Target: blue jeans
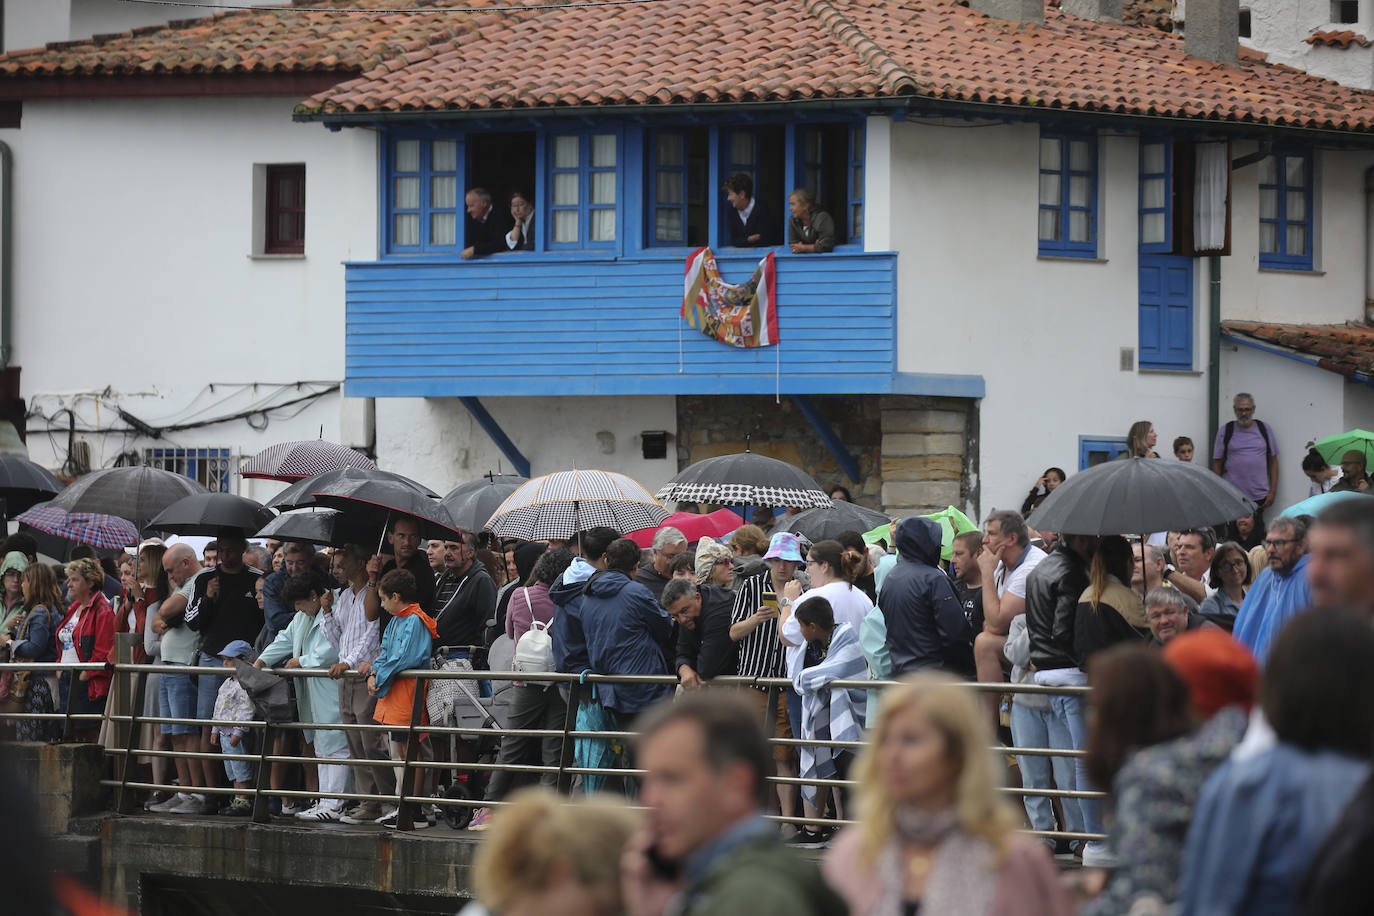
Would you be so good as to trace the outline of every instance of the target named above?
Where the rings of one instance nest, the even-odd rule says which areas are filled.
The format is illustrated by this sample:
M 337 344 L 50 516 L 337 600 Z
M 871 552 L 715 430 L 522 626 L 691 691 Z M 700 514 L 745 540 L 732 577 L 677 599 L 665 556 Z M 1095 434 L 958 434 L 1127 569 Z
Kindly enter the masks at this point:
M 1051 709 L 1037 709 L 1012 702 L 1010 730 L 1016 747 L 1034 748 L 1064 748 L 1072 745 L 1070 734 Z M 1017 755 L 1022 784 L 1026 789 L 1072 788 L 1077 782 L 1069 758 L 1032 755 Z M 1024 795 L 1022 800 L 1033 830 L 1054 830 L 1055 822 L 1052 799 L 1044 796 Z M 1078 798 L 1061 798 L 1065 831 L 1082 832 L 1083 824 Z
M 197 675 L 197 700 L 195 717 L 202 720 L 213 719 L 213 712 L 219 689 L 224 679 L 220 677 Z M 198 656 L 198 666 L 213 668 L 223 671 L 224 666 L 220 658 L 216 656 L 211 656 L 201 652 Z
M 189 666 L 185 666 L 188 673 L 164 674 L 159 679 L 159 713 L 162 718 L 196 719 L 196 692 Z M 163 723 L 160 728 L 162 735 L 180 735 L 195 734 L 199 732 L 199 727 L 194 725 L 170 724 Z M 166 664 L 178 664 L 170 661 Z
M 225 758 L 223 762 L 226 773 L 229 779 L 234 782 L 250 783 L 252 779 L 252 764 L 247 761 L 235 760 Z M 246 752 L 244 742 L 241 738 L 238 747 L 231 744 L 229 735 L 219 734 L 219 741 L 221 749 L 224 754 L 242 754 Z
M 1058 749 L 1070 749 L 1081 750 L 1086 744 L 1087 730 L 1083 707 L 1084 701 L 1081 696 L 1050 695 L 1050 701 L 1055 723 L 1050 732 L 1051 747 Z M 1090 833 L 1104 833 L 1100 810 L 1101 802 L 1096 799 L 1077 799 L 1082 818 L 1084 831 Z M 1082 758 L 1074 758 L 1074 789 L 1082 791 L 1093 791 L 1086 774 L 1086 768 Z M 1068 731 L 1068 742 L 1064 740 L 1063 729 Z

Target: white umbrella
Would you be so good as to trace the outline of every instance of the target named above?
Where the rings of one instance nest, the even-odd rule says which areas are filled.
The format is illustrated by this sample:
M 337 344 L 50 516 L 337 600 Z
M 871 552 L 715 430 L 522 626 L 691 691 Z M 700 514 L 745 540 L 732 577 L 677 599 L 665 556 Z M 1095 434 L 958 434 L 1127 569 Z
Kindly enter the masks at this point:
M 644 486 L 624 474 L 595 470 L 573 470 L 554 473 L 531 479 L 509 495 L 484 526 L 500 537 L 511 537 L 528 540 L 570 539 L 578 532 L 602 525 L 623 532 L 659 526 L 669 513 Z

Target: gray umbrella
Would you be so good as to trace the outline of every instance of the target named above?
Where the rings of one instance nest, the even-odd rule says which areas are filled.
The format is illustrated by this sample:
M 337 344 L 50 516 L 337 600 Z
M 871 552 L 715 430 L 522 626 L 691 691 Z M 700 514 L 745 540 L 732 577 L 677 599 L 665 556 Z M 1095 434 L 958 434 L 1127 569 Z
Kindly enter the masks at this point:
M 273 520 L 274 513 L 254 500 L 227 493 L 198 493 L 185 497 L 169 506 L 151 520 L 147 528 L 184 535 L 214 535 L 222 528 L 237 529 L 246 536 L 253 534 Z
M 208 492 L 206 488 L 191 478 L 158 468 L 135 466 L 98 470 L 82 476 L 51 500 L 50 505 L 72 512 L 91 512 L 112 515 L 131 521 L 142 531 L 150 520 L 168 506 L 188 495 Z
M 336 468 L 296 482 L 280 492 L 266 502 L 266 507 L 284 510 L 317 506 L 314 494 L 348 477 L 353 480 L 361 472 L 371 479 L 389 481 L 403 484 L 429 497 L 437 498 L 438 494 L 421 484 L 402 475 L 373 468 Z
M 456 525 L 468 531 L 480 531 L 503 502 L 529 479 L 516 475 L 489 475 L 479 479 L 463 484 L 450 491 L 440 502 Z
M 891 518 L 884 513 L 869 509 L 844 500 L 832 500 L 832 508 L 817 508 L 779 519 L 772 530 L 792 532 L 805 536 L 813 543 L 834 537 L 842 532 L 851 531 L 862 533 L 891 522 Z
M 284 541 L 297 541 L 337 547 L 350 543 L 370 545 L 379 539 L 380 527 L 360 524 L 336 510 L 318 509 L 289 512 L 278 516 L 253 536 Z
M 1036 530 L 1087 535 L 1142 534 L 1222 524 L 1253 513 L 1257 506 L 1229 482 L 1193 463 L 1149 458 L 1136 458 L 1106 462 L 1073 476 L 1054 490 L 1026 521 Z

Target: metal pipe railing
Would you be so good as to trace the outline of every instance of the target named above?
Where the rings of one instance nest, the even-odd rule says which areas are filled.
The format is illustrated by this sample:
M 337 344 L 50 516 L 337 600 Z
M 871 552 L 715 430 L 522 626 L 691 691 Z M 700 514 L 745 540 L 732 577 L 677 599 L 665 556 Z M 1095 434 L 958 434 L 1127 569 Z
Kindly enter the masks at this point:
M 122 813 L 134 811 L 134 791 L 193 791 L 212 796 L 244 795 L 251 790 L 223 786 L 184 787 L 135 779 L 133 770 L 140 758 L 233 760 L 257 764 L 252 793 L 253 821 L 269 822 L 268 801 L 271 797 L 306 799 L 319 797 L 319 791 L 272 789 L 268 782 L 273 763 L 359 767 L 393 767 L 401 772 L 396 794 L 333 793 L 328 797 L 351 801 L 398 804 L 398 828 L 413 829 L 412 805 L 471 808 L 502 805 L 500 801 L 418 795 L 410 791 L 416 776 L 428 773 L 508 773 L 536 777 L 553 776 L 560 792 L 570 792 L 574 777 L 593 776 L 636 779 L 646 772 L 632 767 L 575 767 L 573 754 L 576 739 L 598 739 L 628 742 L 638 737 L 634 731 L 578 731 L 575 715 L 591 684 L 679 684 L 676 676 L 533 673 L 415 669 L 397 674 L 426 681 L 453 680 L 557 684 L 568 689 L 567 712 L 561 729 L 515 729 L 476 725 L 422 725 L 425 691 L 417 691 L 410 724 L 404 728 L 379 724 L 207 720 L 143 715 L 149 674 L 188 674 L 221 678 L 232 675 L 232 668 L 158 664 L 77 664 L 0 662 L 0 670 L 26 670 L 38 673 L 105 671 L 123 679 L 126 710 L 107 709 L 104 714 L 75 714 L 73 688 L 66 711 L 51 713 L 0 713 L 0 721 L 62 720 L 64 738 L 72 737 L 73 723 L 110 721 L 128 730 L 124 745 L 105 749 L 115 768 L 115 778 L 102 779 L 101 785 L 115 789 L 115 808 Z M 421 759 L 422 735 L 463 740 L 510 737 L 563 740 L 559 766 Z M 272 753 L 276 736 L 305 730 L 406 733 L 403 759 L 354 759 Z M 257 734 L 262 746 L 255 752 L 185 751 L 140 747 L 141 726 L 179 725 L 237 727 Z M 708 689 L 749 687 L 768 691 L 768 705 L 764 725 L 770 729 L 783 691 L 791 688 L 789 679 L 728 676 L 712 679 Z M 964 686 L 977 692 L 1086 696 L 1087 687 L 1049 687 L 1031 684 L 969 684 Z M 1104 793 L 1095 791 L 1004 787 L 1005 795 L 1024 797 L 1103 799 Z M 854 780 L 769 776 L 772 785 L 850 789 L 858 785 Z M 988 748 L 991 752 L 1023 756 L 1080 758 L 1085 752 L 1071 749 L 999 747 Z M 770 738 L 772 745 L 857 750 L 866 742 Z M 826 686 L 831 689 L 860 689 L 881 691 L 899 681 L 836 681 Z M 844 818 L 771 816 L 777 823 L 841 825 L 852 823 Z M 288 678 L 329 677 L 323 669 L 264 669 L 269 673 Z M 1071 840 L 1102 839 L 1096 834 L 1031 830 L 1030 835 Z M 345 677 L 360 680 L 363 676 L 350 671 Z

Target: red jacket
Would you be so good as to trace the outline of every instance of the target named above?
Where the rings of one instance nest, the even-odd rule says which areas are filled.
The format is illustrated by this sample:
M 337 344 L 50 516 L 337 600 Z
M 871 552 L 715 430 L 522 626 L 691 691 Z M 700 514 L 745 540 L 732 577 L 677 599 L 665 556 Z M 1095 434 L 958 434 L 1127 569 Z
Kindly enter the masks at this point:
M 114 616 L 114 633 L 131 633 L 128 617 L 131 609 L 135 618 L 133 632 L 140 638 L 133 646 L 132 658 L 133 664 L 148 664 L 148 659 L 143 641 L 147 619 L 147 610 L 150 604 L 149 597 L 153 589 L 145 589 L 144 596 L 136 600 L 131 599 L 126 589 L 120 612 Z
M 98 590 L 85 607 L 73 633 L 73 643 L 80 661 L 110 663 L 114 642 L 115 620 L 110 603 Z M 110 672 L 91 672 L 87 681 L 89 698 L 94 701 L 108 695 L 111 677 Z M 58 629 L 65 625 L 78 608 L 77 602 L 73 602 Z

